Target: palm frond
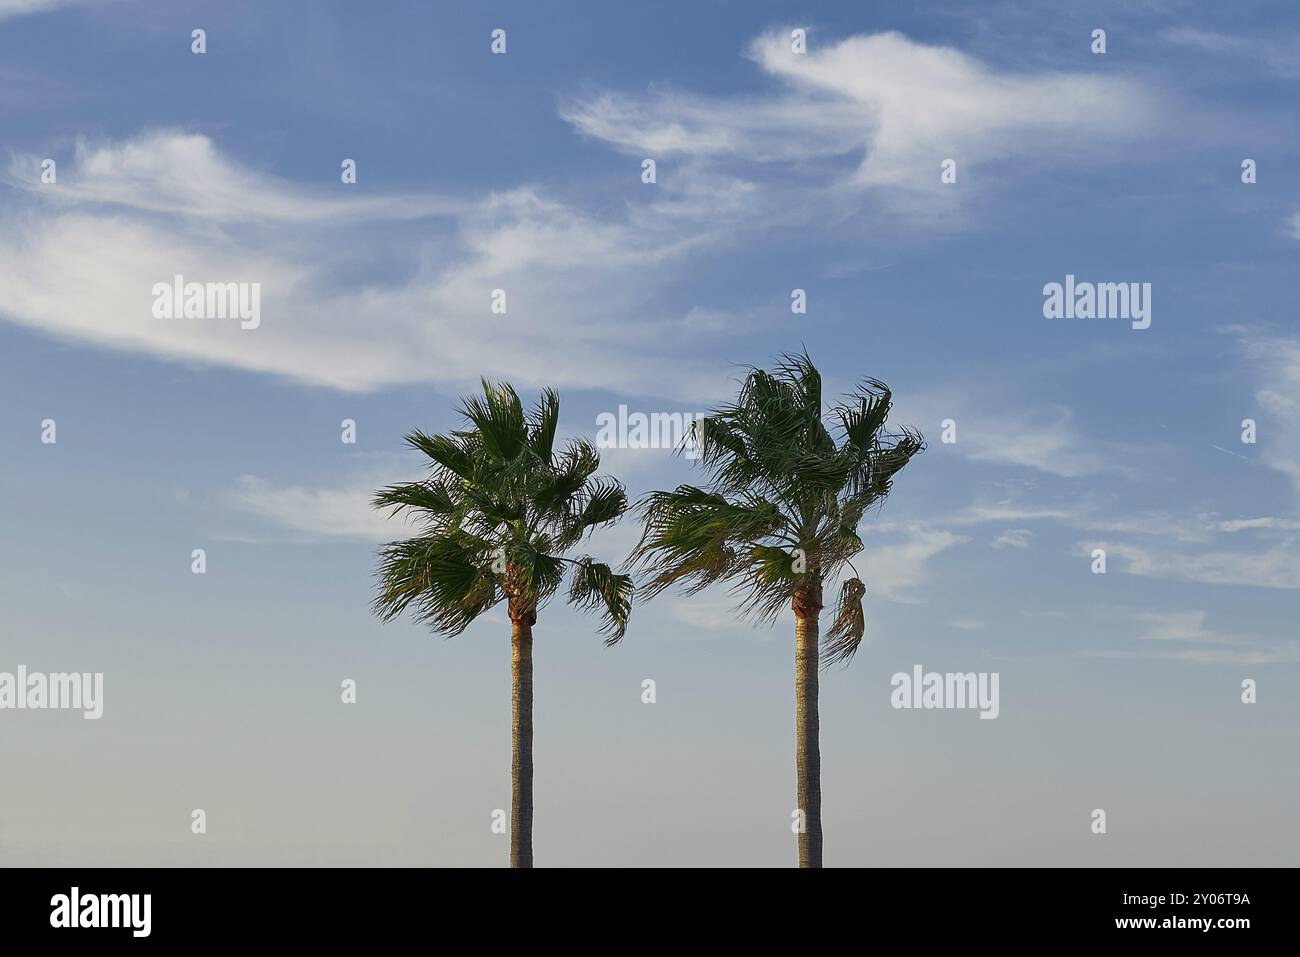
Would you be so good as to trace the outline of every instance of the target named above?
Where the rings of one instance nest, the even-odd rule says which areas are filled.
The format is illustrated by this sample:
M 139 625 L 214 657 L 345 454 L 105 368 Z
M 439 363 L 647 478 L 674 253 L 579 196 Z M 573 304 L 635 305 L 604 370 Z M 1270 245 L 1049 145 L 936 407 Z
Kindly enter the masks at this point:
M 502 598 L 503 594 L 490 570 L 490 543 L 462 532 L 436 534 L 388 544 L 380 552 L 379 592 L 374 601 L 375 612 L 388 621 L 413 605 L 416 619 L 428 623 L 447 636 L 459 635 L 472 621 Z
M 857 651 L 865 634 L 865 619 L 862 602 L 866 587 L 855 577 L 847 580 L 842 584 L 833 622 L 822 638 L 821 658 L 823 668 L 842 661 L 847 665 Z
M 582 536 L 597 527 L 617 521 L 627 510 L 629 505 L 625 490 L 621 483 L 614 479 L 605 477 L 593 479 L 584 486 L 570 514 L 563 523 L 562 542 L 576 544 Z
M 564 576 L 564 570 L 561 558 L 549 554 L 537 546 L 546 543 L 542 541 L 519 542 L 506 549 L 505 553 L 508 563 L 513 567 L 516 580 L 525 588 L 527 596 L 540 606 L 556 591 Z
M 391 508 L 393 515 L 405 509 L 415 509 L 426 513 L 430 516 L 448 516 L 456 511 L 457 505 L 449 488 L 442 481 L 433 480 L 424 482 L 408 483 L 389 486 L 376 492 L 371 504 L 377 508 Z
M 441 435 L 429 436 L 417 430 L 404 438 L 407 444 L 431 458 L 437 466 L 466 481 L 473 477 L 474 469 L 473 457 L 463 442 L 454 437 Z
M 528 444 L 534 454 L 540 462 L 550 463 L 553 456 L 553 450 L 559 418 L 559 396 L 553 389 L 543 389 L 536 405 L 530 414 L 528 424 L 529 431 Z
M 390 485 L 375 492 L 372 505 L 394 511 L 411 510 L 426 521 L 423 535 L 384 546 L 380 553 L 375 611 L 387 620 L 409 610 L 414 617 L 446 635 L 460 634 L 476 616 L 504 598 L 510 601 L 513 612 L 532 613 L 558 590 L 564 579 L 565 554 L 592 529 L 618 520 L 628 509 L 627 495 L 618 481 L 593 477 L 601 460 L 589 441 L 575 439 L 557 454 L 554 449 L 560 402 L 554 390 L 543 390 L 535 406 L 525 413 L 519 396 L 510 384 L 482 381 L 482 394 L 462 399 L 461 411 L 467 427 L 440 436 L 413 432 L 406 442 L 432 459 L 431 474 L 425 481 Z M 575 601 L 603 606 L 618 639 L 622 636 L 630 608 L 632 582 L 583 557 L 585 570 Z
M 475 428 L 482 441 L 483 448 L 496 463 L 511 463 L 518 457 L 528 440 L 527 423 L 520 398 L 512 386 L 505 382 L 496 386 L 484 379 L 482 383 L 483 395 L 466 397 L 462 403 L 462 414 Z
M 616 573 L 606 564 L 594 562 L 589 556 L 581 556 L 574 564 L 569 595 L 570 602 L 581 608 L 601 611 L 603 620 L 601 630 L 608 635 L 605 644 L 611 646 L 621 640 L 625 633 L 630 615 L 634 589 L 633 578 L 629 575 Z
M 870 507 L 879 505 L 891 491 L 893 477 L 925 446 L 920 434 L 906 428 L 896 433 L 885 431 L 893 396 L 883 381 L 866 379 L 834 408 L 823 409 L 823 379 L 806 352 L 783 355 L 771 371 L 749 368 L 734 403 L 713 409 L 693 436 L 706 482 L 648 495 L 638 504 L 646 525 L 628 564 L 638 573 L 639 593 L 650 597 L 675 584 L 692 593 L 715 583 L 727 583 L 743 615 L 770 621 L 794 603 L 795 595 L 818 594 L 864 546 L 857 527 Z M 840 610 L 829 634 L 828 655 L 832 661 L 849 660 L 864 634 L 861 581 L 841 595 Z M 791 563 L 796 547 L 807 561 L 801 572 Z M 826 424 L 839 423 L 834 434 Z

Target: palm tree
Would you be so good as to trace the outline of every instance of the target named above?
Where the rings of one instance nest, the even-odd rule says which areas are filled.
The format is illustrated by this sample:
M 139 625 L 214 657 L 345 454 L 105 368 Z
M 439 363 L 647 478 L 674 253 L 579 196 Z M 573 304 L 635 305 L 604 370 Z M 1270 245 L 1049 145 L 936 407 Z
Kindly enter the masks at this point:
M 458 635 L 473 621 L 504 598 L 511 623 L 512 671 L 512 784 L 510 866 L 532 867 L 533 783 L 533 706 L 532 631 L 539 610 L 569 576 L 568 600 L 582 608 L 601 611 L 607 646 L 617 643 L 625 632 L 631 607 L 633 580 L 586 556 L 565 557 L 593 528 L 617 521 L 629 507 L 622 484 L 612 478 L 594 477 L 600 462 L 596 449 L 586 440 L 571 441 L 560 453 L 554 450 L 560 402 L 555 392 L 544 389 L 536 406 L 527 413 L 511 385 L 482 382 L 483 395 L 464 399 L 459 411 L 469 427 L 443 436 L 412 432 L 405 442 L 431 459 L 429 476 L 421 481 L 390 486 L 375 493 L 374 507 L 413 512 L 424 526 L 417 537 L 387 544 L 381 548 L 376 613 L 389 621 L 411 606 L 412 616 L 448 638 Z
M 644 593 L 650 597 L 679 582 L 691 595 L 716 582 L 730 582 L 742 614 L 772 623 L 788 605 L 795 615 L 796 758 L 798 810 L 803 814 L 798 840 L 800 867 L 821 867 L 822 847 L 818 700 L 819 614 L 823 606 L 823 590 L 864 546 L 856 530 L 866 510 L 888 496 L 893 477 L 925 444 L 917 431 L 885 432 L 892 394 L 883 383 L 868 378 L 830 412 L 842 440 L 838 444 L 824 423 L 821 377 L 806 354 L 784 356 L 774 372 L 750 369 L 735 404 L 715 410 L 691 436 L 710 481 L 703 487 L 682 485 L 671 491 L 652 492 L 639 504 L 646 525 L 631 562 L 645 574 Z M 851 660 L 866 630 L 861 600 L 866 588 L 856 576 L 843 581 L 834 621 L 821 642 L 822 665 Z

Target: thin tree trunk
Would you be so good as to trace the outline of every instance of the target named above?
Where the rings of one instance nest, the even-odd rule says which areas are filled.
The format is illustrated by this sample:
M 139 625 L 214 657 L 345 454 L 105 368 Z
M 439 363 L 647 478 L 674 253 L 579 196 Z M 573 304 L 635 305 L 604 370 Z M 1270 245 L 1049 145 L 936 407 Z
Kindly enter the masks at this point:
M 796 750 L 798 807 L 804 814 L 804 830 L 798 834 L 799 864 L 801 868 L 822 868 L 822 846 L 820 763 L 818 699 L 818 650 L 819 626 L 816 609 L 807 614 L 796 613 Z
M 512 624 L 512 780 L 510 846 L 510 867 L 515 868 L 531 868 L 533 864 L 532 836 L 533 822 L 533 696 L 532 626 L 527 620 L 514 620 Z

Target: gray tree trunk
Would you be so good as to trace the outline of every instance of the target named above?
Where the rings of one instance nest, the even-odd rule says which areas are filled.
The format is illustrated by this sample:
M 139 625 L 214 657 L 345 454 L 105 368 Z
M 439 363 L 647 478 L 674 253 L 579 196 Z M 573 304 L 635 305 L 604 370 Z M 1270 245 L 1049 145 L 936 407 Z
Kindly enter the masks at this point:
M 525 620 L 512 621 L 512 731 L 510 863 L 511 868 L 531 868 L 533 864 L 532 836 L 533 824 L 533 696 L 532 626 Z
M 795 659 L 796 681 L 796 750 L 798 807 L 804 814 L 804 830 L 798 835 L 799 863 L 800 868 L 822 868 L 822 841 L 818 696 L 819 690 L 818 663 L 819 626 L 817 612 L 806 615 L 796 614 L 796 642 Z

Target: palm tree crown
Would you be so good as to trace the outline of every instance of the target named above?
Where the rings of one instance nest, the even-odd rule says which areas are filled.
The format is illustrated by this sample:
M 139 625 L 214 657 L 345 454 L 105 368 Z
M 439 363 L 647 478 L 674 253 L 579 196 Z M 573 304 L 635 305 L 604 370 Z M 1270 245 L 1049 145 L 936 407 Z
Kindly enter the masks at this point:
M 888 496 L 893 476 L 925 445 L 916 431 L 886 432 L 885 423 L 891 407 L 891 392 L 882 382 L 868 378 L 830 412 L 840 438 L 839 444 L 824 422 L 821 376 L 806 354 L 784 356 L 775 371 L 750 370 L 735 403 L 714 411 L 692 437 L 710 477 L 704 488 L 684 484 L 671 491 L 652 492 L 641 504 L 646 524 L 632 562 L 646 573 L 645 593 L 650 597 L 679 582 L 692 594 L 716 582 L 730 582 L 744 612 L 759 620 L 774 620 L 783 608 L 793 606 L 800 618 L 821 609 L 821 583 L 832 580 L 863 546 L 856 529 L 866 510 Z M 862 582 L 855 577 L 843 583 L 836 619 L 825 637 L 823 665 L 851 659 L 863 637 Z
M 559 453 L 555 449 L 559 404 L 557 393 L 544 389 L 535 407 L 526 412 L 513 386 L 482 381 L 483 395 L 463 399 L 460 411 L 469 428 L 431 436 L 418 431 L 406 437 L 407 443 L 430 458 L 430 475 L 422 481 L 390 486 L 376 493 L 374 506 L 414 512 L 424 525 L 419 536 L 385 545 L 381 551 L 376 611 L 387 621 L 411 606 L 415 617 L 446 636 L 458 635 L 483 612 L 506 599 L 511 620 L 535 623 L 537 609 L 555 593 L 570 570 L 569 601 L 602 614 L 608 645 L 619 641 L 627 628 L 633 588 L 632 579 L 585 555 L 565 557 L 593 528 L 616 521 L 629 506 L 620 482 L 595 475 L 600 463 L 598 451 L 586 440 L 570 441 Z

